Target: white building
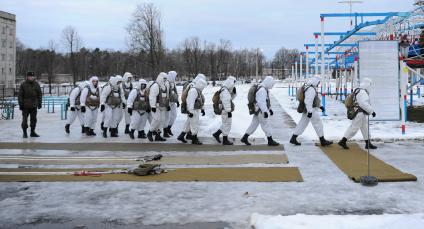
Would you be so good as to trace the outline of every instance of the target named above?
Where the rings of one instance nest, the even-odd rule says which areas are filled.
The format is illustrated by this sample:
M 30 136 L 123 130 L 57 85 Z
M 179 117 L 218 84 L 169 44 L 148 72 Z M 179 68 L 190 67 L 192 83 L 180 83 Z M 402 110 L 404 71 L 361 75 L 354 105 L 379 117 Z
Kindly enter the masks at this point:
M 16 58 L 16 19 L 15 15 L 6 12 L 0 11 L 0 87 L 13 88 L 15 84 L 16 72 L 15 74 Z

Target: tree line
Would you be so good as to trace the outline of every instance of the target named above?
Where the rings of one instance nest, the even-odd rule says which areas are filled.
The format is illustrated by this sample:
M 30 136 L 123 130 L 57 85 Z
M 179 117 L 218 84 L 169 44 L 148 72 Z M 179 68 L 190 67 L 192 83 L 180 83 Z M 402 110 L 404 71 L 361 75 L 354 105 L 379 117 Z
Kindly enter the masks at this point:
M 165 47 L 163 39 L 163 30 L 161 24 L 161 12 L 151 3 L 138 5 L 126 29 L 128 34 L 128 51 L 120 51 L 96 48 L 92 49 L 84 47 L 82 38 L 74 27 L 68 26 L 63 29 L 60 42 L 50 40 L 46 47 L 35 49 L 28 48 L 17 39 L 16 45 L 16 71 L 18 76 L 24 76 L 28 70 L 35 71 L 38 76 L 44 73 L 48 73 L 50 83 L 56 73 L 68 73 L 72 75 L 70 82 L 85 80 L 91 75 L 96 75 L 105 81 L 110 75 L 122 74 L 127 71 L 132 73 L 137 77 L 142 77 L 146 79 L 154 79 L 160 71 L 176 70 L 180 76 L 185 76 L 189 79 L 201 72 L 207 75 L 213 80 L 218 80 L 232 74 L 237 77 L 244 77 L 255 76 L 257 71 L 261 76 L 263 68 L 271 68 L 290 69 L 295 60 L 299 60 L 299 52 L 295 49 L 280 48 L 272 60 L 267 61 L 262 53 L 257 49 L 233 49 L 231 41 L 222 38 L 218 43 L 202 40 L 198 37 L 188 37 L 175 48 L 169 49 Z M 58 51 L 59 47 L 63 47 L 65 52 Z

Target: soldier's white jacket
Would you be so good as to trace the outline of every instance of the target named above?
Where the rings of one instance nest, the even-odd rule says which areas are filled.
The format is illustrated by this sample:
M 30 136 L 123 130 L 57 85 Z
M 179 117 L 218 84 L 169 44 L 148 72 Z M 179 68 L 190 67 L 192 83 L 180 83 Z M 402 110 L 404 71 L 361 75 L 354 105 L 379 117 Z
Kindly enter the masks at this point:
M 267 105 L 267 101 L 269 98 L 269 90 L 272 89 L 275 83 L 274 79 L 270 76 L 266 76 L 264 80 L 262 81 L 260 85 L 260 89 L 256 92 L 256 110 L 260 109 L 263 113 L 267 112 L 269 115 L 269 110 Z
M 194 82 L 194 87 L 191 87 L 189 91 L 188 90 L 187 101 L 187 108 L 188 112 L 193 113 L 195 110 L 194 106 L 195 104 L 196 99 L 200 96 L 201 98 L 201 94 L 199 94 L 199 90 L 201 92 L 207 85 L 206 81 L 202 79 L 199 79 Z
M 120 96 L 123 103 L 126 103 L 125 97 L 123 92 L 121 88 L 118 84 L 118 81 L 120 81 L 118 78 L 114 77 L 109 80 L 109 84 L 104 87 L 101 92 L 100 99 L 100 104 L 103 105 L 107 102 L 106 101 L 107 97 L 111 94 L 112 90 L 115 91 L 120 91 Z
M 90 89 L 91 93 L 91 94 L 95 94 L 97 92 L 98 88 L 98 85 L 96 88 L 93 84 L 94 79 L 95 80 L 98 81 L 98 77 L 94 76 L 95 77 L 91 77 L 88 82 L 88 87 L 84 87 L 84 88 L 81 93 L 80 100 L 80 105 L 82 106 L 86 106 L 86 100 Z
M 231 103 L 232 101 L 236 96 L 237 95 L 232 93 L 236 81 L 235 77 L 231 76 L 229 76 L 226 80 L 223 85 L 224 88 L 220 94 L 220 98 L 223 108 L 223 110 L 227 112 L 231 112 Z
M 155 108 L 158 107 L 157 95 L 158 96 L 160 92 L 160 90 L 165 91 L 167 90 L 165 83 L 166 73 L 161 72 L 158 76 L 155 83 L 151 84 L 149 91 L 149 103 L 151 108 Z

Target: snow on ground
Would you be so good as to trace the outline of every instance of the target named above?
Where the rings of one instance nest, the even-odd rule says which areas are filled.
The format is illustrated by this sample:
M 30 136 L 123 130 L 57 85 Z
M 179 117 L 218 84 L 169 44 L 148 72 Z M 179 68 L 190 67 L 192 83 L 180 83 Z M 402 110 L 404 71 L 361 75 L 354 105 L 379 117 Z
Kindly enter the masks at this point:
M 392 215 L 394 214 L 372 215 L 368 216 L 348 215 L 347 216 L 333 215 L 322 216 L 298 214 L 290 216 L 269 216 L 256 214 L 252 214 L 250 223 L 251 228 L 260 229 L 301 229 L 305 228 L 324 229 L 373 229 L 377 228 L 392 229 L 406 228 L 411 229 L 421 229 L 424 224 L 424 214 L 414 214 L 408 215 L 402 214 Z
M 411 122 L 406 122 L 406 134 L 402 136 L 401 129 L 401 121 L 371 121 L 370 131 L 371 133 L 371 137 L 375 139 L 387 140 L 410 139 L 419 139 L 424 137 L 424 125 L 419 123 Z M 334 140 L 342 139 L 344 131 L 349 127 L 351 121 L 346 118 L 346 109 L 341 101 L 334 98 L 326 96 L 326 112 L 328 116 L 322 116 L 325 137 Z M 288 83 L 279 83 L 272 89 L 272 93 L 287 113 L 297 122 L 300 120 L 301 115 L 296 111 L 298 103 L 295 96 L 288 96 Z M 304 134 L 299 139 L 312 140 L 316 140 L 317 137 L 312 125 L 309 125 Z M 362 139 L 362 134 L 359 132 L 352 138 L 356 140 Z M 424 102 L 424 98 L 416 99 L 416 102 L 420 101 Z
M 273 183 L 239 182 L 177 182 L 155 183 L 119 182 L 101 182 L 79 183 L 74 182 L 2 183 L 0 187 L 0 209 L 8 209 L 0 212 L 0 226 L 13 228 L 19 225 L 42 225 L 38 228 L 54 225 L 58 227 L 64 222 L 70 222 L 74 228 L 85 220 L 101 225 L 131 226 L 135 228 L 141 225 L 156 225 L 224 222 L 233 228 L 247 228 L 251 214 L 291 216 L 296 214 L 315 215 L 381 215 L 386 223 L 386 216 L 381 214 L 394 214 L 389 220 L 396 221 L 396 214 L 402 214 L 412 220 L 424 213 L 424 184 L 422 180 L 424 176 L 424 156 L 422 152 L 424 127 L 417 123 L 415 136 L 422 140 L 388 141 L 375 143 L 379 148 L 371 153 L 379 158 L 405 172 L 418 176 L 418 182 L 381 183 L 376 187 L 368 188 L 352 182 L 311 141 L 317 138 L 310 126 L 303 137 L 304 143 L 300 148 L 287 144 L 293 128 L 293 120 L 298 121 L 299 117 L 295 110 L 295 101 L 289 97 L 284 84 L 277 84 L 272 91 L 272 101 L 275 113 L 271 120 L 275 139 L 283 143 L 290 162 L 287 166 L 298 166 L 305 182 Z M 0 141 L 75 142 L 137 142 L 124 135 L 122 123 L 120 129 L 120 137 L 104 139 L 100 136 L 92 137 L 81 136 L 77 122 L 71 127 L 71 135 L 64 134 L 64 121 L 60 120 L 60 114 L 47 114 L 44 108 L 40 111 L 38 132 L 43 137 L 36 139 L 21 140 L 20 115 L 16 109 L 16 120 L 0 120 Z M 343 106 L 338 101 L 330 100 L 328 110 L 329 115 L 323 119 L 328 138 L 339 139 L 350 121 L 344 118 L 344 111 L 334 110 Z M 234 128 L 230 135 L 234 137 L 241 137 L 250 122 L 246 104 L 249 85 L 239 85 L 234 116 Z M 84 152 L 25 150 L 0 150 L 1 155 L 88 156 L 139 156 L 140 152 Z M 219 127 L 221 117 L 212 115 L 211 97 L 218 88 L 209 86 L 205 90 L 207 104 L 206 117 L 201 118 L 201 136 L 208 136 Z M 373 129 L 377 127 L 382 128 L 373 132 L 373 136 L 379 138 L 401 138 L 397 122 L 373 124 Z M 185 116 L 179 115 L 173 132 L 178 134 L 185 120 Z M 263 139 L 262 130 L 258 129 L 254 136 Z M 205 153 L 179 152 L 179 155 L 192 155 Z M 216 154 L 248 153 L 246 152 L 216 152 Z M 356 216 L 340 216 L 350 219 L 363 218 Z M 295 225 L 297 216 L 293 216 L 294 220 L 286 222 Z M 169 156 L 178 154 L 170 151 Z M 416 124 L 408 123 L 409 127 Z M 215 152 L 208 152 L 211 156 Z

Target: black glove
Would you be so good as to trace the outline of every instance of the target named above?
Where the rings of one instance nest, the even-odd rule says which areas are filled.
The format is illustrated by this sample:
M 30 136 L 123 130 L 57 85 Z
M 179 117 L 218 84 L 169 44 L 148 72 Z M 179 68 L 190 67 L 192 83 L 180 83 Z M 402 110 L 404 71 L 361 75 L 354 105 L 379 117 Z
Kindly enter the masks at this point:
M 128 113 L 131 117 L 132 113 L 132 108 L 128 108 Z
M 274 112 L 273 114 L 273 110 L 270 109 L 269 111 L 271 116 L 273 116 Z
M 205 116 L 205 110 L 203 109 L 201 109 L 201 112 L 202 116 Z
M 233 94 L 236 94 L 236 88 L 234 86 L 233 90 Z
M 105 105 L 101 105 L 100 110 L 102 113 L 105 109 Z
M 81 107 L 81 112 L 84 113 L 86 112 L 86 107 L 84 106 Z
M 40 104 L 42 103 L 38 104 L 38 109 L 41 109 L 42 108 L 42 104 Z
M 124 103 L 122 103 L 122 108 L 125 109 L 126 108 L 126 104 Z
M 19 106 L 19 110 L 23 110 L 23 107 L 20 103 Z
M 180 103 L 179 102 L 176 103 L 178 108 L 179 106 L 180 108 Z
M 169 105 L 167 108 L 167 111 L 170 111 L 171 109 L 171 107 Z
M 312 113 L 308 113 L 307 116 L 309 118 L 313 117 L 312 116 Z
M 373 118 L 376 117 L 376 113 L 374 111 L 372 114 Z
M 155 113 L 156 112 L 156 108 L 154 106 L 153 108 L 152 106 L 151 111 Z
M 75 107 L 71 107 L 70 110 L 71 111 L 75 111 L 76 110 Z
M 232 113 L 230 112 L 227 113 L 228 118 L 231 118 L 232 117 Z
M 320 108 L 322 112 L 325 112 L 325 109 L 322 105 Z
M 193 118 L 193 114 L 189 112 L 188 115 L 188 117 Z
M 268 118 L 268 116 L 269 116 L 267 112 L 264 112 L 263 114 L 264 118 Z

